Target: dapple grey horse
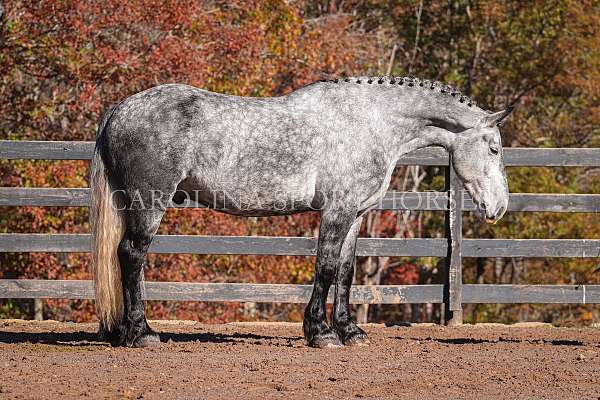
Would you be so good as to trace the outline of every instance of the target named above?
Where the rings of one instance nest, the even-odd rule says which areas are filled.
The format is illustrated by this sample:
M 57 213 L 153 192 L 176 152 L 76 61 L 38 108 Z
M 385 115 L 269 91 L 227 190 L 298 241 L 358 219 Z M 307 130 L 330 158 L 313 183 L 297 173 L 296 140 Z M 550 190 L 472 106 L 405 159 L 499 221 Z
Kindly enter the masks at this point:
M 508 194 L 499 127 L 513 107 L 494 113 L 485 111 L 453 88 L 440 83 L 413 78 L 379 77 L 354 77 L 315 82 L 283 96 L 270 98 L 250 98 L 219 94 L 180 84 L 161 85 L 131 96 L 105 113 L 99 125 L 91 176 L 92 204 L 93 270 L 97 308 L 102 334 L 115 345 L 144 346 L 159 342 L 159 336 L 151 330 L 146 319 L 141 292 L 145 256 L 167 206 L 172 201 L 179 203 L 188 198 L 220 211 L 243 216 L 283 215 L 318 210 L 321 216 L 314 286 L 304 317 L 303 330 L 308 346 L 321 347 L 368 343 L 367 335 L 352 319 L 349 307 L 349 295 L 354 272 L 355 246 L 364 213 L 375 206 L 385 193 L 398 158 L 413 150 L 429 146 L 442 146 L 452 154 L 455 171 L 481 211 L 493 222 L 501 218 L 507 207 Z M 335 292 L 331 324 L 326 317 L 326 298 L 332 284 Z

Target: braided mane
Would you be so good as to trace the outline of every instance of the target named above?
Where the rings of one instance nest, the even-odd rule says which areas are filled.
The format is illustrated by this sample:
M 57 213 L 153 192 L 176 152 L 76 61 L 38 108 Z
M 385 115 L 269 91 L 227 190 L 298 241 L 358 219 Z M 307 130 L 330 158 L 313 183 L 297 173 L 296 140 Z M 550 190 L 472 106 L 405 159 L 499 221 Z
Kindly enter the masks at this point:
M 318 82 L 341 83 L 368 84 L 394 84 L 400 86 L 414 87 L 432 90 L 442 94 L 457 98 L 460 103 L 465 103 L 469 107 L 475 106 L 477 105 L 475 101 L 469 97 L 463 94 L 456 88 L 438 81 L 434 81 L 410 76 L 403 77 L 385 76 L 381 76 L 379 77 L 346 77 L 340 78 L 319 80 Z

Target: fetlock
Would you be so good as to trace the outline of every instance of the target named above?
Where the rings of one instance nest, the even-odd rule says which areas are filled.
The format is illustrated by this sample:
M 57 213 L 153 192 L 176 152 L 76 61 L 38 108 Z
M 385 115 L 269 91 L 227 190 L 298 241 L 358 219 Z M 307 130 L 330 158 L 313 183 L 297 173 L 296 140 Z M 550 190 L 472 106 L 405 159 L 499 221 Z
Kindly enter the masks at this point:
M 306 342 L 308 346 L 317 348 L 336 347 L 340 347 L 342 344 L 336 332 L 332 329 L 323 321 L 317 322 L 305 318 L 303 325 L 303 329 Z

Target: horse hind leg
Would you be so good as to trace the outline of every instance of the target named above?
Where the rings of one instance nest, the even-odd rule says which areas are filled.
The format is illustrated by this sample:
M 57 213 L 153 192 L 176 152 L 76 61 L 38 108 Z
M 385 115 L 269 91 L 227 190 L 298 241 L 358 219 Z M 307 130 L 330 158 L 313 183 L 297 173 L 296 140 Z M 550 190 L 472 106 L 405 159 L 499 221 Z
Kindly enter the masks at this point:
M 143 347 L 161 342 L 158 336 L 149 326 L 146 319 L 144 304 L 142 297 L 143 289 L 143 268 L 149 246 L 159 226 L 165 210 L 155 209 L 127 209 L 125 213 L 126 228 L 123 237 L 118 246 L 118 256 L 121 269 L 121 276 L 123 291 L 123 318 L 118 329 L 118 334 L 117 344 L 136 347 Z

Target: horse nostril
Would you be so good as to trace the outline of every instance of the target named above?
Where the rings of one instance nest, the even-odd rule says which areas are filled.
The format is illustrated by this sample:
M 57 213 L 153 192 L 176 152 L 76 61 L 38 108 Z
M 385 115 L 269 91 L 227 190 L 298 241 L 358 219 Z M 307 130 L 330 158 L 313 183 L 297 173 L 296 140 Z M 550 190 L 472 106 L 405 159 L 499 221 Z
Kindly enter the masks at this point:
M 496 216 L 498 218 L 502 217 L 504 214 L 506 210 L 506 207 L 505 206 L 501 206 Z

